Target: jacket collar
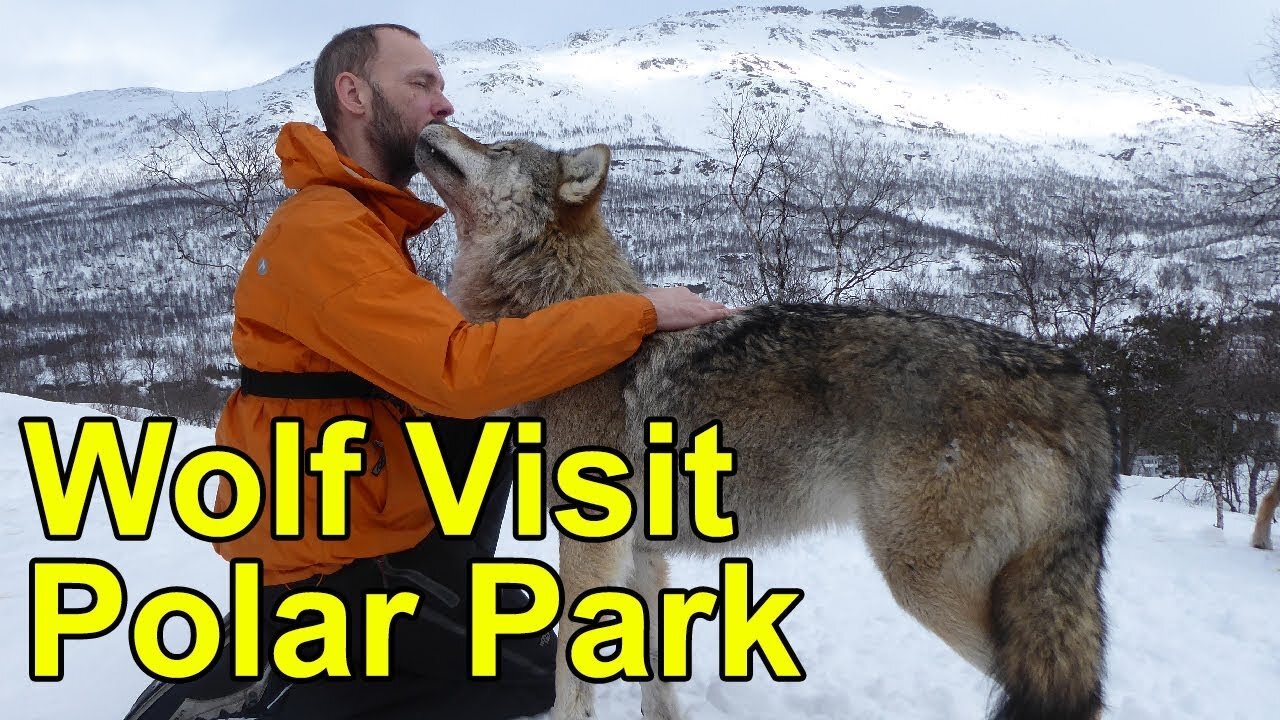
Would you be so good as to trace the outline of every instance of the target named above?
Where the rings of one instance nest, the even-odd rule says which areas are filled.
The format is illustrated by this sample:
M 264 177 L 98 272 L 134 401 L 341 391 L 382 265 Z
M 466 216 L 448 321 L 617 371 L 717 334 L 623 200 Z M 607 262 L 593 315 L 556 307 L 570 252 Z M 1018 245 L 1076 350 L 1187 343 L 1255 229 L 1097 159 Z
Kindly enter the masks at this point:
M 349 157 L 339 152 L 328 135 L 310 123 L 288 122 L 281 128 L 276 145 L 276 152 L 282 163 L 284 185 L 296 191 L 311 185 L 330 185 L 348 189 L 382 220 L 403 244 L 405 238 L 419 234 L 444 214 L 445 208 L 420 200 L 411 190 L 398 188 L 377 179 Z

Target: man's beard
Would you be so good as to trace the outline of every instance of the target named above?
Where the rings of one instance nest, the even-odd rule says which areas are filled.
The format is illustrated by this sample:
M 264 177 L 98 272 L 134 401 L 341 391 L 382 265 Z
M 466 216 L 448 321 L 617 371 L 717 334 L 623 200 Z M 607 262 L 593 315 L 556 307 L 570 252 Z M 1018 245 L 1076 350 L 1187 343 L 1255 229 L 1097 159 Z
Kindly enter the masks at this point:
M 418 169 L 414 161 L 414 153 L 417 140 L 417 133 L 413 132 L 400 114 L 389 102 L 380 90 L 377 84 L 371 82 L 372 94 L 372 119 L 368 127 L 369 139 L 372 147 L 377 154 L 390 183 L 398 187 L 406 186 Z

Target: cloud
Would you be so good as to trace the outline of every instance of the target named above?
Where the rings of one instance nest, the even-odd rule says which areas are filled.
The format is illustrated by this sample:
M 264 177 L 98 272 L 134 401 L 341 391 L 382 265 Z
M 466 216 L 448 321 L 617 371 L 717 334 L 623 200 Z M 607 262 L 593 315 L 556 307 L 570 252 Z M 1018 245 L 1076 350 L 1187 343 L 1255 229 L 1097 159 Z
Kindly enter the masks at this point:
M 272 11 L 255 14 L 248 11 L 248 4 L 225 5 L 218 3 L 182 4 L 145 1 L 128 3 L 5 3 L 2 11 L 10 31 L 0 49 L 0 66 L 21 68 L 0 87 L 0 107 L 25 100 L 88 90 L 135 86 L 154 86 L 183 91 L 237 88 L 260 82 L 313 55 L 317 47 L 302 49 L 309 39 L 302 32 L 287 38 L 285 17 L 271 17 L 281 9 L 270 3 L 259 3 Z

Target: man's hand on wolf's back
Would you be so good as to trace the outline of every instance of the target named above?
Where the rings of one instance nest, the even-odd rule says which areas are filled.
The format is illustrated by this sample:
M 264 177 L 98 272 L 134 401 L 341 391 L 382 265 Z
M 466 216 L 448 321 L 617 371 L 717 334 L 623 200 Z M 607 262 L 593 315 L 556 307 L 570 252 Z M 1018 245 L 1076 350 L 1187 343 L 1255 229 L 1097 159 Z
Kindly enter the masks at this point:
M 652 288 L 642 294 L 655 305 L 658 332 L 684 329 L 716 321 L 733 315 L 736 311 L 720 303 L 705 300 L 685 287 Z

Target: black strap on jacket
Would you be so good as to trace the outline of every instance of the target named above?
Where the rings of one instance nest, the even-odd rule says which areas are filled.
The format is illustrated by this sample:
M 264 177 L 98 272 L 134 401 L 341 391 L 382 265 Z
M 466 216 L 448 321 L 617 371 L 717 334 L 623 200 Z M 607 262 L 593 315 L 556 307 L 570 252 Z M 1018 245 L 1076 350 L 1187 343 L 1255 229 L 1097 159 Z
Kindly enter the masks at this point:
M 268 372 L 255 370 L 241 365 L 239 369 L 241 390 L 246 394 L 264 397 L 292 399 L 382 399 L 402 403 L 399 399 L 365 379 L 353 373 L 346 372 Z

